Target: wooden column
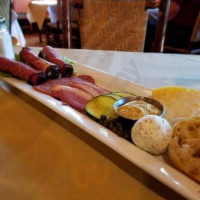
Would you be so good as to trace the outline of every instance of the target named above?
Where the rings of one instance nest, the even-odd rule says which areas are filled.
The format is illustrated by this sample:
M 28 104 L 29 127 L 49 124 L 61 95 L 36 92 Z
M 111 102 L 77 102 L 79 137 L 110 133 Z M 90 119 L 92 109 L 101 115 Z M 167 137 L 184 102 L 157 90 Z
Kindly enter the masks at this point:
M 71 27 L 70 20 L 71 22 L 70 17 L 70 0 L 62 0 L 63 16 L 63 41 L 64 45 L 63 46 L 67 48 L 71 48 Z
M 169 11 L 171 0 L 161 0 L 160 8 L 159 10 L 158 21 L 156 31 L 154 47 L 154 52 L 163 52 L 164 46 L 165 37 L 167 24 L 168 20 Z

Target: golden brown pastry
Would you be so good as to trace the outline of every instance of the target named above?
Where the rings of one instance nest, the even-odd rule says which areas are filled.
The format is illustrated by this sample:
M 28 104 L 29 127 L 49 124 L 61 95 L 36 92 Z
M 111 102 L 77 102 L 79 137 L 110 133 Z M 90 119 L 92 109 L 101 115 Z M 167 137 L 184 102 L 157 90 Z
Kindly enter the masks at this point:
M 164 104 L 166 108 L 166 112 L 165 117 L 170 123 L 172 123 L 178 118 L 192 117 L 199 109 L 200 111 L 200 90 L 196 90 L 188 88 L 182 87 L 172 86 L 168 86 L 166 87 L 158 88 L 153 90 L 152 93 L 152 97 L 157 100 Z
M 178 122 L 174 125 L 173 132 L 173 136 L 168 148 L 168 154 L 171 160 L 176 167 L 183 172 L 196 181 L 200 183 L 200 118 L 196 117 L 188 119 L 182 120 Z

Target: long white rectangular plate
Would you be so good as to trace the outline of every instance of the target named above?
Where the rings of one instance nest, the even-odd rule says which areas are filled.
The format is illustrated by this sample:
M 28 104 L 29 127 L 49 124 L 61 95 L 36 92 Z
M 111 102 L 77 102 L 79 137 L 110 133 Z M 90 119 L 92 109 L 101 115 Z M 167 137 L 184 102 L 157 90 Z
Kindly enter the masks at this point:
M 199 199 L 200 195 L 200 185 L 195 182 L 165 162 L 164 156 L 154 156 L 142 150 L 141 150 L 131 143 L 122 138 L 119 137 L 111 131 L 105 128 L 88 117 L 69 107 L 61 104 L 61 102 L 49 96 L 36 91 L 34 88 L 23 81 L 13 78 L 6 78 L 0 76 L 0 79 L 13 86 L 32 97 L 54 111 L 68 120 L 86 132 L 102 142 L 121 155 L 148 173 L 163 183 L 183 196 L 189 199 Z M 95 80 L 97 85 L 110 91 L 124 91 L 131 92 L 137 95 L 146 96 L 151 96 L 151 90 L 147 88 L 137 84 L 117 78 L 106 73 L 84 65 L 78 63 L 74 63 L 73 66 L 78 72 L 78 74 L 84 74 L 91 75 Z

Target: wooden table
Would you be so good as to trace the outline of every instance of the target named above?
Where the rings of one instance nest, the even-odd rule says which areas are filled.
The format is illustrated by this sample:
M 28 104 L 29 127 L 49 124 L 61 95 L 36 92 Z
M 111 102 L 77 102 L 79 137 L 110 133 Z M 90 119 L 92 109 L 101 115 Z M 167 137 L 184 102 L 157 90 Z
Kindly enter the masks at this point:
M 153 178 L 107 147 L 52 111 L 18 90 L 1 83 L 4 88 L 0 89 L 0 184 L 0 199 L 8 200 L 12 199 L 57 200 L 67 199 L 74 200 L 127 199 L 146 199 L 150 200 L 165 199 L 181 199 L 183 198 Z M 123 78 L 137 82 L 149 87 L 156 87 L 168 84 L 189 86 L 200 89 L 200 86 L 197 73 L 200 71 L 200 56 L 152 54 L 100 51 L 76 50 L 59 50 L 60 54 L 68 57 Z

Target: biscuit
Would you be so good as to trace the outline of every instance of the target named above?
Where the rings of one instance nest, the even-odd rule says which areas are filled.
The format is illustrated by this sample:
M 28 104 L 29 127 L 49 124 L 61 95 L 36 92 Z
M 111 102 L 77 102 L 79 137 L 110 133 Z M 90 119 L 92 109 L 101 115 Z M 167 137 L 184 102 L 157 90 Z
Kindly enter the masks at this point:
M 200 119 L 198 118 L 192 118 L 190 119 L 182 120 L 176 123 L 173 128 L 173 136 L 169 144 L 168 150 L 168 154 L 170 159 L 177 169 L 178 169 L 183 172 L 191 178 L 196 181 L 200 183 Z

